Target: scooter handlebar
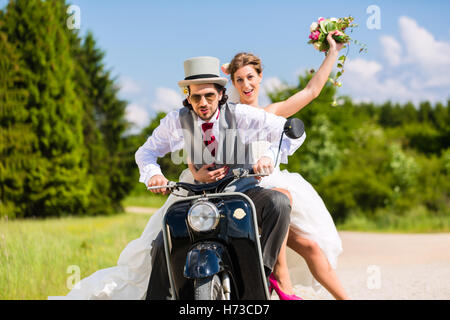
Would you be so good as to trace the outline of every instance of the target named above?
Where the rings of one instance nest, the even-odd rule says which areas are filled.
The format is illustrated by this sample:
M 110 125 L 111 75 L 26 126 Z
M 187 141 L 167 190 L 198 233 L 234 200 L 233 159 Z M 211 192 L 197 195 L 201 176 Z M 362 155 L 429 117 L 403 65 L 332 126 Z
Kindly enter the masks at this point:
M 233 175 L 228 176 L 228 180 L 229 178 L 238 179 L 248 177 L 261 177 L 269 175 L 265 173 L 261 174 L 255 174 L 253 168 L 249 169 L 237 168 L 232 171 Z M 168 184 L 159 186 L 155 186 L 147 187 L 147 190 L 164 189 L 169 189 L 171 190 L 180 187 L 187 189 L 192 189 L 187 186 L 190 186 L 190 184 L 181 182 L 176 183 L 178 182 L 169 181 Z M 210 185 L 215 185 L 219 183 L 222 183 L 224 179 L 226 179 L 227 177 L 223 179 L 216 182 L 210 183 Z M 196 189 L 201 186 L 197 185 L 192 185 L 197 187 L 194 189 Z M 205 186 L 206 188 L 206 185 L 202 185 Z
M 177 185 L 177 183 L 172 181 L 169 181 L 167 185 L 157 186 L 147 187 L 147 190 L 164 189 L 162 188 L 171 189 L 172 189 L 176 187 Z

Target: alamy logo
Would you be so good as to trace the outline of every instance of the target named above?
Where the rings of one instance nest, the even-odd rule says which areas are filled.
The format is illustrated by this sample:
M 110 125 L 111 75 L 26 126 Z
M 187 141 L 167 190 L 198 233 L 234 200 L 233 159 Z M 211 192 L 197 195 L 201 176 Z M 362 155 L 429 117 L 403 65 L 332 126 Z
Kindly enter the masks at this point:
M 75 5 L 70 5 L 67 10 L 66 13 L 70 15 L 66 20 L 66 24 L 69 30 L 78 29 L 80 29 L 81 25 L 81 10 L 79 6 Z

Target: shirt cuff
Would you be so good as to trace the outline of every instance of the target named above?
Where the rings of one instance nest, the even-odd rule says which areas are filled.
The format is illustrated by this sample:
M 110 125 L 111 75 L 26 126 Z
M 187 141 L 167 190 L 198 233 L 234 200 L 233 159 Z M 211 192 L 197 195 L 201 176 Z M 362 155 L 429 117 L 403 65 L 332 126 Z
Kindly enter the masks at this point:
M 147 186 L 150 179 L 155 175 L 160 174 L 158 175 L 163 175 L 161 170 L 159 166 L 153 165 L 151 164 L 146 166 L 140 176 L 139 182 L 141 182 L 145 184 Z

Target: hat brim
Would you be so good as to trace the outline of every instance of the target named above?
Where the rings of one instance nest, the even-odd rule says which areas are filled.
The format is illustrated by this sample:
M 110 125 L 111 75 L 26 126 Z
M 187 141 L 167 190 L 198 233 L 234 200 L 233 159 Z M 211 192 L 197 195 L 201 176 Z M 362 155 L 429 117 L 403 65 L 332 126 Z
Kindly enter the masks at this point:
M 213 83 L 218 84 L 224 87 L 225 87 L 226 83 L 227 85 L 228 79 L 220 77 L 215 77 L 211 78 L 206 78 L 187 80 L 182 80 L 178 82 L 179 87 L 186 87 L 193 84 L 202 84 Z

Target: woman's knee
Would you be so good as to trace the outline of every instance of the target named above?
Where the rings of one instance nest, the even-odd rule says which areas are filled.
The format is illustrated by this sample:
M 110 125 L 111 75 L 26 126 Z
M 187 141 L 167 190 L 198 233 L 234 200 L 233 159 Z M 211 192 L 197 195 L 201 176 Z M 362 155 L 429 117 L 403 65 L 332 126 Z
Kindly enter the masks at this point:
M 308 255 L 316 254 L 320 253 L 320 248 L 316 241 L 310 239 L 304 238 L 300 236 L 291 230 L 290 230 L 288 239 L 288 243 L 289 247 L 296 246 L 296 247 L 300 247 L 301 251 Z

